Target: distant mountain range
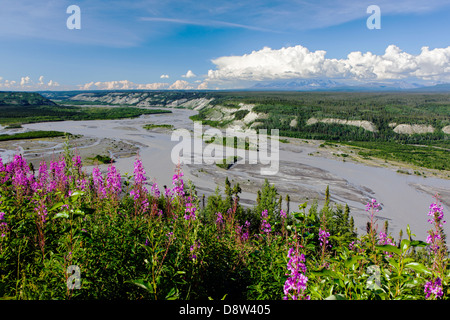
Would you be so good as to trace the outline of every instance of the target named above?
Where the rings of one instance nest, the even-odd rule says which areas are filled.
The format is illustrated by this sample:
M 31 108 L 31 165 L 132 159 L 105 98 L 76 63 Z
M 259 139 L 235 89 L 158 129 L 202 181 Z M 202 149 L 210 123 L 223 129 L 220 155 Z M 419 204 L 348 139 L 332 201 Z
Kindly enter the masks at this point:
M 406 91 L 418 91 L 423 92 L 427 91 L 434 92 L 438 92 L 442 91 L 446 92 L 450 91 L 450 83 L 442 83 L 431 86 L 403 81 L 393 82 L 374 82 L 358 84 L 351 84 L 351 85 L 330 80 L 312 79 L 307 80 L 303 79 L 297 79 L 293 80 L 268 82 L 261 82 L 254 85 L 247 90 L 272 90 L 279 91 L 277 90 L 288 91 L 399 91 L 397 90 Z

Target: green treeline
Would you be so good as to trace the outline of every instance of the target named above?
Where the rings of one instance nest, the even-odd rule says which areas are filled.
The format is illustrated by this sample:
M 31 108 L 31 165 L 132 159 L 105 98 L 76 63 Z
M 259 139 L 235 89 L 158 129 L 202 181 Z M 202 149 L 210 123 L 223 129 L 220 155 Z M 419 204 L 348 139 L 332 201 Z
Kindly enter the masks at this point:
M 0 105 L 0 124 L 28 123 L 73 120 L 110 120 L 117 119 L 132 118 L 147 114 L 170 113 L 170 110 L 154 109 L 142 109 L 134 107 L 85 107 L 71 106 L 49 105 L 25 105 L 21 106 L 13 105 Z
M 18 140 L 27 139 L 49 138 L 52 137 L 60 137 L 65 135 L 68 133 L 57 131 L 31 131 L 29 132 L 19 133 L 8 135 L 10 134 L 4 134 L 0 135 L 0 141 Z

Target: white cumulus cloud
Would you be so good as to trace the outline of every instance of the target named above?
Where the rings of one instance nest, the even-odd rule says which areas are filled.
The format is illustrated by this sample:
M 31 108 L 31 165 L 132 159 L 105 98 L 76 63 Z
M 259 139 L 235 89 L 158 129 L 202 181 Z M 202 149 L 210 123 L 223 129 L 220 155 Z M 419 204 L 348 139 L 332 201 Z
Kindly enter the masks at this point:
M 326 58 L 326 51 L 322 50 L 312 51 L 305 47 L 299 45 L 275 50 L 267 47 L 241 56 L 226 56 L 211 60 L 217 68 L 208 71 L 208 80 L 250 80 L 254 81 L 276 79 L 323 77 L 334 78 L 341 78 L 363 80 L 377 80 L 400 79 L 411 77 L 426 80 L 433 80 L 450 81 L 450 47 L 431 49 L 423 47 L 418 55 L 410 54 L 393 45 L 388 46 L 383 55 L 377 55 L 370 52 L 363 53 L 359 51 L 350 52 L 345 59 L 334 59 Z
M 33 81 L 33 79 L 28 76 L 20 77 L 20 81 L 11 80 L 7 79 L 3 79 L 3 77 L 0 77 L 0 89 L 14 90 L 23 91 L 46 90 L 51 90 L 56 88 L 60 86 L 58 82 L 51 80 L 47 83 L 44 82 L 44 76 L 40 76 L 37 81 Z
M 203 90 L 208 89 L 208 84 L 205 80 L 205 82 L 200 83 L 197 87 L 198 90 Z
M 178 90 L 188 90 L 193 89 L 192 85 L 188 82 L 183 80 L 176 80 L 169 88 L 169 89 Z
M 27 76 L 25 77 L 21 77 L 21 80 L 20 85 L 23 86 L 26 84 L 29 84 L 31 79 L 29 78 L 31 77 Z
M 192 78 L 197 76 L 190 70 L 189 69 L 185 75 L 182 75 L 182 77 L 188 78 Z
M 159 77 L 163 79 L 165 78 L 169 78 L 169 76 L 170 75 L 164 74 Z

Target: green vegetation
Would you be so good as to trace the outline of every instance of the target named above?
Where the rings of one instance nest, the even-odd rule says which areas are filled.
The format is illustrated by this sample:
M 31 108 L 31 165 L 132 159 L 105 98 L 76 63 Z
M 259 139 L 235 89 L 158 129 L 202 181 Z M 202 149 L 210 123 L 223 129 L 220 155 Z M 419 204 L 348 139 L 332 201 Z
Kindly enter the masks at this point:
M 147 114 L 170 113 L 170 110 L 154 109 L 142 109 L 134 107 L 82 107 L 70 105 L 58 105 L 37 93 L 23 92 L 0 92 L 0 124 L 15 127 L 28 123 L 73 120 L 108 120 L 129 118 L 133 118 Z
M 217 163 L 216 164 L 217 167 L 227 170 L 231 168 L 238 160 L 238 156 L 231 156 L 227 158 L 226 158 L 221 161 Z
M 108 105 L 108 103 L 99 101 L 87 101 L 69 100 L 52 100 L 56 103 L 60 105 L 66 105 L 70 106 L 74 105 L 78 106 L 79 105 Z
M 448 170 L 450 161 L 450 135 L 442 132 L 443 127 L 450 125 L 450 94 L 440 93 L 382 93 L 312 92 L 219 92 L 214 94 L 215 100 L 211 101 L 211 106 L 203 109 L 191 119 L 195 121 L 202 121 L 206 124 L 217 127 L 224 127 L 236 120 L 242 119 L 247 110 L 234 111 L 234 118 L 223 120 L 209 120 L 215 113 L 215 108 L 222 106 L 239 108 L 240 103 L 255 105 L 252 111 L 267 115 L 256 120 L 259 124 L 255 129 L 279 129 L 280 136 L 336 142 L 351 144 L 368 150 L 361 150 L 360 155 L 367 158 L 372 157 L 405 162 L 433 169 Z M 372 132 L 361 127 L 345 124 L 316 122 L 311 124 L 307 123 L 310 118 L 321 119 L 329 118 L 336 119 L 369 121 L 377 129 Z M 430 125 L 436 130 L 432 133 L 414 134 L 404 134 L 393 131 L 395 124 L 411 124 Z M 295 126 L 290 126 L 295 118 Z
M 69 106 L 47 105 L 26 105 L 22 106 L 10 105 L 0 105 L 0 124 L 21 124 L 39 122 L 61 121 L 70 120 L 108 120 L 129 118 L 133 118 L 148 114 L 170 113 L 170 110 L 154 109 L 143 109 L 132 107 L 83 107 Z
M 251 146 L 249 141 L 248 139 L 244 139 L 237 137 L 222 137 L 214 136 L 207 139 L 209 140 L 204 140 L 204 142 L 210 144 L 210 143 L 214 143 L 219 144 L 225 147 L 229 146 L 233 146 L 234 148 L 238 148 L 242 149 L 249 150 Z
M 269 300 L 294 299 L 329 300 L 427 300 L 448 299 L 450 295 L 450 277 L 445 234 L 442 228 L 443 208 L 437 200 L 430 205 L 431 214 L 423 213 L 424 224 L 431 216 L 430 241 L 416 240 L 408 225 L 405 237 L 400 233 L 396 241 L 390 232 L 388 223 L 378 230 L 376 213 L 379 206 L 375 198 L 367 204 L 367 230 L 358 235 L 348 206 L 331 204 L 329 187 L 325 192 L 324 204 L 320 208 L 317 201 L 303 204 L 291 212 L 282 210 L 283 198 L 267 180 L 259 192 L 256 205 L 250 208 L 243 207 L 240 202 L 241 187 L 226 179 L 223 194 L 219 189 L 206 199 L 198 195 L 195 186 L 182 180 L 182 172 L 178 169 L 172 179 L 174 185 L 163 193 L 154 185 L 147 189 L 141 160 L 137 158 L 134 165 L 134 176 L 121 176 L 112 163 L 103 175 L 96 166 L 90 175 L 83 169 L 80 161 L 66 150 L 66 154 L 48 165 L 43 162 L 35 176 L 22 156 L 16 155 L 12 163 L 4 164 L 0 161 L 0 241 L 0 298 L 23 300 L 126 300 L 220 300 Z M 289 197 L 285 196 L 286 206 L 289 209 Z
M 37 93 L 25 92 L 0 92 L 0 106 L 21 106 L 36 105 L 34 106 L 43 105 L 55 105 L 55 103 L 45 98 L 41 95 Z
M 192 121 L 196 122 L 197 121 L 201 121 L 203 125 L 208 125 L 212 127 L 224 127 L 230 123 L 232 121 L 224 121 L 208 120 L 206 114 L 205 116 L 204 112 L 200 112 L 200 113 L 189 117 Z
M 147 124 L 142 127 L 147 130 L 151 130 L 156 128 L 173 129 L 174 127 L 173 125 L 167 124 Z
M 400 144 L 383 142 L 367 142 L 359 141 L 357 142 L 344 142 L 343 144 L 363 148 L 358 154 L 364 157 L 374 157 L 387 160 L 397 161 L 409 163 L 421 167 L 442 170 L 450 170 L 450 154 L 449 150 L 438 148 L 431 146 L 417 146 Z
M 4 134 L 0 135 L 0 141 L 20 140 L 29 139 L 38 139 L 55 137 L 59 137 L 67 135 L 68 134 L 64 132 L 54 131 L 30 131 L 30 132 L 11 134 L 12 135 L 6 134 Z
M 18 129 L 23 128 L 21 124 L 12 124 L 6 127 L 4 128 L 7 129 Z
M 101 164 L 108 164 L 116 162 L 111 158 L 108 156 L 101 155 L 97 155 L 93 158 L 92 159 L 93 161 L 98 163 Z

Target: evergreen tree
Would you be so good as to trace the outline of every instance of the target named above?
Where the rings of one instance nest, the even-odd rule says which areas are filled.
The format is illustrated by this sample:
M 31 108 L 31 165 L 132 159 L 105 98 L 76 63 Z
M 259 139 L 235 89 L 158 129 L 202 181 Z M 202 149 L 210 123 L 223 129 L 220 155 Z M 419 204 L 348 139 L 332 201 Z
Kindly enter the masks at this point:
M 287 214 L 289 214 L 290 210 L 290 197 L 288 193 L 286 196 L 286 200 Z

